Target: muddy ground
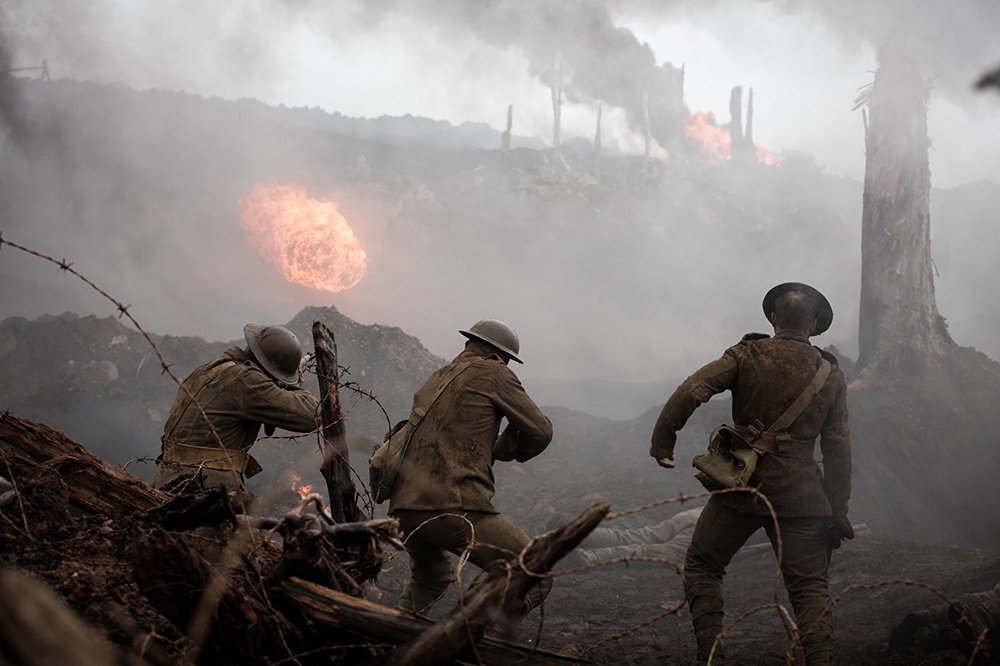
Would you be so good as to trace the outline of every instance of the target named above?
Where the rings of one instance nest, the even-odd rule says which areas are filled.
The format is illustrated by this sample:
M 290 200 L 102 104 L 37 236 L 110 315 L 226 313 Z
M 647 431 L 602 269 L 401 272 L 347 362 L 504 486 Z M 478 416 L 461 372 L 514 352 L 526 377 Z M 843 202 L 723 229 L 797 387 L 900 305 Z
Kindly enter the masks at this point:
M 666 564 L 618 564 L 575 572 L 559 572 L 557 583 L 544 608 L 526 623 L 518 642 L 576 655 L 601 664 L 684 664 L 692 660 L 694 645 L 687 612 L 680 604 L 682 591 L 678 572 Z M 843 595 L 833 608 L 839 662 L 853 664 L 920 663 L 911 656 L 888 653 L 888 633 L 908 613 L 938 602 L 924 584 L 950 597 L 991 587 L 1000 576 L 997 554 L 940 544 L 920 543 L 873 534 L 861 536 L 835 552 L 831 572 L 832 592 Z M 53 587 L 73 608 L 115 642 L 129 642 L 145 631 L 152 645 L 167 653 L 184 647 L 180 632 L 151 608 L 136 588 L 126 554 L 134 526 L 80 514 L 54 525 L 28 520 L 27 528 L 10 509 L 0 521 L 0 563 L 30 571 Z M 783 590 L 776 580 L 772 553 L 758 550 L 738 558 L 732 565 L 725 588 L 729 619 L 774 602 L 788 604 Z M 789 642 L 776 609 L 763 608 L 741 620 L 732 630 L 727 650 L 731 663 L 783 664 Z M 368 598 L 392 606 L 406 580 L 408 564 L 405 554 L 392 555 Z M 440 617 L 454 606 L 454 594 L 440 601 L 431 614 Z M 627 516 L 616 521 L 624 526 L 641 524 L 653 512 Z M 470 565 L 465 580 L 476 574 Z
M 908 613 L 939 602 L 932 592 L 914 584 L 927 585 L 950 597 L 991 587 L 1000 579 L 996 555 L 942 544 L 926 544 L 874 535 L 858 537 L 834 552 L 831 569 L 831 589 L 834 595 L 843 594 L 834 607 L 834 622 L 838 661 L 845 664 L 897 664 L 920 663 L 913 655 L 888 653 L 888 634 Z M 679 573 L 669 565 L 645 563 L 617 564 L 561 575 L 546 603 L 539 646 L 581 656 L 601 664 L 685 664 L 693 661 L 695 646 L 687 609 L 671 612 L 684 599 Z M 753 609 L 776 602 L 789 606 L 783 586 L 775 580 L 775 556 L 766 549 L 739 556 L 731 566 L 724 589 L 728 622 Z M 766 607 L 741 620 L 733 629 L 726 650 L 730 664 L 785 664 L 789 642 L 778 611 Z M 392 603 L 405 583 L 408 563 L 402 554 L 389 565 L 378 581 L 383 603 Z M 525 644 L 535 644 L 539 618 L 536 614 L 526 625 L 518 640 Z M 452 598 L 445 598 L 434 613 L 439 614 L 453 607 Z

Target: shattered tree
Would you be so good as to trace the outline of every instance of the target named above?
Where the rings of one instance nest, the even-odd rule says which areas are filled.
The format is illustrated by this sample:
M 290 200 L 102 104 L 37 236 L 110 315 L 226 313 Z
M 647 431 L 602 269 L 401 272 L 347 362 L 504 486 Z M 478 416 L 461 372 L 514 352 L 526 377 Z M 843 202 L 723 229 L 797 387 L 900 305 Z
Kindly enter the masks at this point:
M 927 124 L 929 84 L 899 38 L 890 38 L 878 54 L 879 67 L 871 87 L 856 101 L 867 106 L 866 167 L 863 202 L 862 267 L 858 366 L 869 375 L 910 373 L 928 366 L 955 346 L 936 307 L 930 247 L 930 179 Z

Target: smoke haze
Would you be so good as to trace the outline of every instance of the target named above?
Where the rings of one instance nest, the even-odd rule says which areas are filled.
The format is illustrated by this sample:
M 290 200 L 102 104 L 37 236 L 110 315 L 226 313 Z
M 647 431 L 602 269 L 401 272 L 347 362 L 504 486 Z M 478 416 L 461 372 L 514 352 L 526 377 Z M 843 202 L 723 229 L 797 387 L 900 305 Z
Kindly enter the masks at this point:
M 94 82 L 119 105 L 109 119 L 91 91 L 73 89 L 73 113 L 46 112 L 44 91 L 33 85 L 2 95 L 6 155 L 16 155 L 0 185 L 7 237 L 72 260 L 127 302 L 140 303 L 135 316 L 155 331 L 231 340 L 245 321 L 285 321 L 305 304 L 334 304 L 359 321 L 398 325 L 445 358 L 461 347 L 455 330 L 485 316 L 509 320 L 522 334 L 526 378 L 660 382 L 664 389 L 750 330 L 767 329 L 758 304 L 768 285 L 790 279 L 812 282 L 829 294 L 837 312 L 833 330 L 818 341 L 856 354 L 863 143 L 861 116 L 850 111 L 859 87 L 871 81 L 877 44 L 892 29 L 904 31 L 934 83 L 930 106 L 933 184 L 932 217 L 939 303 L 956 339 L 1000 358 L 1000 309 L 981 308 L 970 290 L 996 287 L 992 261 L 1000 129 L 997 96 L 970 91 L 977 74 L 1000 61 L 994 30 L 1000 19 L 996 3 L 860 2 L 609 1 L 476 3 L 440 0 L 325 3 L 311 0 L 153 3 L 100 0 L 85 3 L 4 1 L 0 61 L 21 68 L 46 60 L 54 78 Z M 564 142 L 593 137 L 597 102 L 604 104 L 604 146 L 631 154 L 642 152 L 642 96 L 684 65 L 684 100 L 689 111 L 711 111 L 726 122 L 730 88 L 754 87 L 756 143 L 813 168 L 768 178 L 695 172 L 682 177 L 667 173 L 663 193 L 643 198 L 618 194 L 595 200 L 524 198 L 484 207 L 469 177 L 412 167 L 390 202 L 352 188 L 347 166 L 363 156 L 375 172 L 399 163 L 403 149 L 373 150 L 303 138 L 311 126 L 332 134 L 331 118 L 303 110 L 284 116 L 244 101 L 237 109 L 222 100 L 257 99 L 274 106 L 315 108 L 351 116 L 413 115 L 502 127 L 508 103 L 515 105 L 514 134 L 552 141 L 550 84 L 557 57 L 567 100 L 562 120 Z M 248 250 L 236 219 L 236 203 L 260 182 L 293 182 L 315 197 L 337 198 L 370 257 L 369 274 L 356 288 L 333 295 L 286 283 Z M 73 287 L 36 260 L 4 252 L 0 259 L 5 286 L 0 316 L 69 309 L 111 315 L 113 307 Z M 179 101 L 161 91 L 141 100 L 117 83 L 139 90 L 183 91 L 210 99 Z M 470 173 L 488 158 L 463 156 Z M 470 145 L 496 147 L 495 132 Z

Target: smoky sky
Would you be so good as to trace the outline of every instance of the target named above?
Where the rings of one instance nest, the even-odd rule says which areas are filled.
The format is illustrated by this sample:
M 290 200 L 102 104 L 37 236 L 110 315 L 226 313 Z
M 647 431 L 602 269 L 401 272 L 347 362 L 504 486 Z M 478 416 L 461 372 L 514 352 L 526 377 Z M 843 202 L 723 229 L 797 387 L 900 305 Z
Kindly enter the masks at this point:
M 606 107 L 607 144 L 637 150 L 643 92 L 655 86 L 664 66 L 685 64 L 688 105 L 693 111 L 714 111 L 721 123 L 728 119 L 728 90 L 735 85 L 754 87 L 758 106 L 755 137 L 769 149 L 811 152 L 834 173 L 860 178 L 864 159 L 855 142 L 862 121 L 849 111 L 857 87 L 869 82 L 878 45 L 891 29 L 905 32 L 934 86 L 931 111 L 932 137 L 939 151 L 934 167 L 937 185 L 949 186 L 995 176 L 1000 133 L 996 101 L 971 89 L 978 73 L 1000 61 L 1000 48 L 993 32 L 1000 21 L 1000 5 L 992 2 L 943 3 L 932 0 L 868 2 L 688 0 L 531 1 L 393 0 L 327 3 L 314 0 L 258 0 L 240 3 L 198 2 L 153 3 L 105 0 L 83 3 L 4 0 L 3 21 L 16 62 L 32 64 L 47 56 L 54 75 L 227 97 L 255 97 L 277 105 L 312 106 L 362 116 L 417 114 L 457 121 L 474 120 L 502 125 L 507 104 L 515 104 L 516 131 L 550 138 L 551 109 L 546 84 L 552 80 L 554 62 L 558 56 L 568 102 L 563 121 L 566 135 L 591 136 L 598 102 Z
M 712 111 L 725 123 L 732 86 L 754 87 L 757 143 L 777 152 L 814 154 L 820 169 L 836 176 L 813 198 L 775 196 L 771 206 L 795 211 L 751 210 L 740 220 L 705 220 L 695 196 L 731 197 L 725 188 L 670 186 L 677 199 L 664 208 L 626 201 L 624 220 L 610 204 L 593 209 L 586 234 L 575 230 L 575 211 L 542 202 L 509 212 L 519 221 L 482 256 L 474 254 L 486 241 L 449 229 L 466 254 L 430 267 L 378 246 L 392 237 L 356 227 L 373 259 L 369 275 L 358 287 L 336 296 L 274 283 L 273 272 L 248 252 L 228 216 L 244 190 L 207 181 L 200 191 L 168 195 L 185 204 L 169 210 L 146 197 L 163 189 L 160 173 L 123 139 L 103 156 L 113 165 L 78 164 L 72 146 L 52 150 L 58 170 L 32 163 L 5 215 L 25 214 L 20 241 L 74 261 L 105 285 L 126 287 L 114 295 L 143 306 L 139 319 L 153 331 L 233 340 L 246 320 L 287 321 L 304 304 L 335 304 L 354 319 L 403 327 L 440 356 L 451 356 L 461 342 L 456 330 L 486 316 L 509 320 L 523 333 L 528 376 L 649 380 L 683 375 L 747 332 L 767 327 L 759 311 L 759 296 L 771 284 L 794 278 L 817 283 L 838 303 L 835 329 L 822 340 L 850 353 L 856 344 L 863 147 L 862 119 L 851 107 L 859 87 L 871 81 L 878 45 L 891 30 L 903 31 L 932 84 L 930 116 L 932 183 L 942 189 L 1000 177 L 1000 96 L 971 92 L 974 79 L 1000 60 L 998 3 L 762 1 L 617 0 L 572 2 L 439 0 L 179 2 L 0 0 L 0 63 L 31 67 L 46 59 L 52 76 L 143 90 L 184 91 L 214 101 L 254 98 L 276 107 L 313 107 L 350 116 L 414 115 L 503 126 L 508 103 L 514 105 L 514 133 L 551 139 L 552 113 L 548 87 L 558 57 L 567 101 L 563 114 L 564 138 L 593 136 L 597 103 L 603 104 L 604 146 L 641 153 L 641 96 L 673 67 L 685 68 L 685 100 L 690 111 Z M 1000 356 L 995 325 L 1000 312 L 977 307 L 970 285 L 992 284 L 994 272 L 974 240 L 995 207 L 995 189 L 977 199 L 950 191 L 934 194 L 932 228 L 942 314 L 955 324 L 955 339 Z M 43 282 L 52 295 L 44 310 L 113 313 L 100 299 L 67 295 L 64 285 L 27 259 L 0 255 L 0 274 Z M 255 163 L 264 147 L 237 147 L 238 163 L 215 167 L 240 172 L 241 182 L 256 183 Z M 736 224 L 759 243 L 758 254 L 748 261 L 720 230 Z M 418 286 L 394 284 L 377 261 L 408 262 Z M 801 249 L 816 241 L 801 230 L 820 228 L 827 250 L 811 255 Z M 18 99 L 2 97 L 7 133 L 18 116 Z M 100 223 L 110 217 L 137 221 L 131 228 L 108 234 Z M 203 296 L 226 299 L 225 286 L 239 284 L 240 295 L 218 309 Z M 36 136 L 56 136 L 60 129 L 34 117 Z M 498 211 L 476 211 L 499 230 L 505 222 Z M 807 224 L 788 230 L 776 223 L 800 213 Z M 117 169 L 128 170 L 132 191 L 110 176 Z M 166 118 L 162 132 L 179 132 L 180 120 Z M 63 220 L 80 218 L 73 233 L 63 233 Z M 184 274 L 156 280 L 181 264 Z M 203 235 L 192 249 L 191 228 Z M 535 242 L 540 227 L 552 235 Z

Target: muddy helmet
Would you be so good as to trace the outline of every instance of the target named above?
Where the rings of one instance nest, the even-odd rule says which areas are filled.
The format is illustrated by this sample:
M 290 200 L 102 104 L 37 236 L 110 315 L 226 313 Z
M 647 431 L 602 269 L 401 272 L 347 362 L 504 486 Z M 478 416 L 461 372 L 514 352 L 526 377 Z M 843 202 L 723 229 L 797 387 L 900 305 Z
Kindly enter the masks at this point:
M 275 379 L 290 384 L 298 383 L 298 370 L 302 355 L 302 346 L 293 332 L 282 326 L 263 326 L 250 323 L 244 327 L 245 338 L 251 352 L 265 371 Z
M 517 356 L 519 349 L 519 339 L 513 328 L 502 321 L 490 319 L 485 319 L 477 322 L 467 330 L 458 331 L 468 339 L 474 339 L 483 341 L 491 345 L 516 362 L 523 363 Z
M 769 290 L 763 299 L 762 306 L 765 315 L 769 321 L 775 310 L 776 300 L 782 295 L 790 291 L 798 291 L 806 294 L 814 299 L 817 307 L 816 318 L 816 325 L 812 335 L 818 335 L 826 331 L 832 323 L 833 317 L 832 307 L 827 299 L 823 294 L 813 287 L 803 283 L 793 282 L 788 282 L 777 285 Z

